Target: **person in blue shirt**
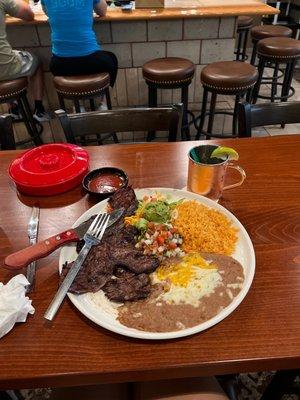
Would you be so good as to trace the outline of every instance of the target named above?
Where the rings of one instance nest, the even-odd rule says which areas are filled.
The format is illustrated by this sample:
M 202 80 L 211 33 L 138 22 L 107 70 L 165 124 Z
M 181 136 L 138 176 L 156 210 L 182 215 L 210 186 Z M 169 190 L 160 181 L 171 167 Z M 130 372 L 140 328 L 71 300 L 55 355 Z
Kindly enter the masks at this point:
M 106 0 L 41 0 L 42 6 L 49 19 L 51 29 L 52 51 L 52 57 L 50 63 L 50 71 L 56 76 L 68 76 L 93 74 L 102 72 L 106 72 L 110 74 L 111 87 L 115 83 L 118 67 L 118 62 L 117 58 L 113 53 L 101 50 L 101 46 L 97 41 L 96 35 L 93 29 L 93 11 L 100 16 L 105 16 L 107 8 Z

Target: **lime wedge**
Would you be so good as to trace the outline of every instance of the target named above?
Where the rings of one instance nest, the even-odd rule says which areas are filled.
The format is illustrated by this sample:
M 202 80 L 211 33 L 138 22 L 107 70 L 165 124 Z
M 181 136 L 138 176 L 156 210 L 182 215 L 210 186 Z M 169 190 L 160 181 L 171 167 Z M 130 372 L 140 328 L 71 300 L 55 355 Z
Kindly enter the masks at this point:
M 224 159 L 228 158 L 230 160 L 237 160 L 239 159 L 239 155 L 236 150 L 235 150 L 232 148 L 220 146 L 213 151 L 210 157 L 212 158 L 213 157 Z

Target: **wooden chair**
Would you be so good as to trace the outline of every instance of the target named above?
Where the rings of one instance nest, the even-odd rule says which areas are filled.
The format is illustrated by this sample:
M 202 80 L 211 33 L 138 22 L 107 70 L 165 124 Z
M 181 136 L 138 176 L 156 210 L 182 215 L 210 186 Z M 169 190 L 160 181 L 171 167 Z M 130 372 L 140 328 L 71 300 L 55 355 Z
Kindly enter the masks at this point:
M 131 108 L 114 110 L 100 111 L 95 111 L 77 114 L 68 114 L 62 110 L 55 111 L 62 125 L 67 141 L 74 144 L 81 143 L 87 144 L 96 141 L 89 137 L 96 136 L 98 144 L 100 135 L 100 144 L 103 144 L 103 140 L 112 136 L 111 132 L 152 131 L 150 130 L 161 131 L 169 131 L 168 142 L 176 141 L 177 137 L 180 137 L 183 106 L 182 104 L 177 104 L 169 107 L 153 108 Z
M 0 140 L 1 150 L 12 150 L 16 149 L 16 144 L 15 142 L 13 129 L 12 118 L 10 115 L 6 114 L 2 115 L 0 115 Z
M 238 125 L 239 137 L 251 137 L 251 132 L 252 128 L 267 125 L 273 125 L 280 124 L 283 128 L 285 124 L 300 123 L 300 102 L 293 102 L 271 103 L 251 105 L 245 102 L 243 103 L 239 103 L 238 108 Z

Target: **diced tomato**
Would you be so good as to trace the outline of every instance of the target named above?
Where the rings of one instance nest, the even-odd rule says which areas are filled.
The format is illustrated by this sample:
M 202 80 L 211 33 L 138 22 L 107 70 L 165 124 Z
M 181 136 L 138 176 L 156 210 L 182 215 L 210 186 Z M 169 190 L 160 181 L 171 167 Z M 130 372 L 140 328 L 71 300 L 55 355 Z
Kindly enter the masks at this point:
M 165 238 L 162 236 L 158 236 L 157 239 L 156 238 L 158 244 L 160 245 L 164 244 Z
M 144 196 L 143 199 L 143 201 L 146 201 L 150 198 L 148 196 Z
M 171 243 L 168 243 L 168 249 L 171 250 L 175 249 L 177 246 L 177 244 L 173 242 L 169 242 Z
M 172 234 L 177 233 L 177 228 L 173 227 L 169 229 L 171 230 L 170 231 Z

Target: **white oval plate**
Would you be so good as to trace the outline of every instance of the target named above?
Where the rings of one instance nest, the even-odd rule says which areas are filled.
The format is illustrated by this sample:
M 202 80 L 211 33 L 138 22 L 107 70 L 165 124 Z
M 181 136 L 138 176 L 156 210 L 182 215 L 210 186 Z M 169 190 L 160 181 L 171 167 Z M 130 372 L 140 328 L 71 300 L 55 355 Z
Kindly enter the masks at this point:
M 255 255 L 253 245 L 249 236 L 244 227 L 235 216 L 222 206 L 211 200 L 202 196 L 183 190 L 163 188 L 149 188 L 145 189 L 135 189 L 138 200 L 156 191 L 166 195 L 171 195 L 173 200 L 183 199 L 195 200 L 204 205 L 221 212 L 231 220 L 233 225 L 238 229 L 238 240 L 234 254 L 232 256 L 241 263 L 244 269 L 245 279 L 242 290 L 233 300 L 231 304 L 214 317 L 207 321 L 191 328 L 178 331 L 160 333 L 146 332 L 124 326 L 115 317 L 107 311 L 93 303 L 86 294 L 80 295 L 68 294 L 71 301 L 85 316 L 97 324 L 109 330 L 126 336 L 143 339 L 149 339 L 156 340 L 177 338 L 192 335 L 207 329 L 220 322 L 235 310 L 245 297 L 252 283 L 255 271 Z M 59 260 L 59 268 L 61 273 L 62 266 L 66 261 L 71 262 L 77 257 L 76 249 L 76 245 L 72 244 L 62 248 Z M 94 214 L 106 210 L 107 200 L 104 200 L 88 210 L 74 223 L 74 227 L 85 221 Z

